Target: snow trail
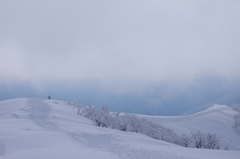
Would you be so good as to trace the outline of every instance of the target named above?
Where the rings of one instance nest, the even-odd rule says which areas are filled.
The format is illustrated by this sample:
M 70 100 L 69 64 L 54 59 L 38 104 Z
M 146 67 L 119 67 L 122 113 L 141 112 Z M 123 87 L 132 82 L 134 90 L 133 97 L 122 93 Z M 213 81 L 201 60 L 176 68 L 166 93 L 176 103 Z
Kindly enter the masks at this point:
M 89 148 L 93 148 L 97 150 L 110 152 L 118 156 L 123 159 L 160 159 L 158 158 L 165 159 L 191 159 L 186 157 L 178 156 L 174 153 L 164 152 L 160 150 L 156 151 L 151 151 L 143 149 L 138 149 L 131 145 L 121 143 L 121 141 L 117 140 L 116 135 L 110 134 L 95 134 L 83 132 L 80 130 L 72 129 L 71 126 L 66 125 L 62 126 L 58 125 L 59 121 L 53 121 L 53 118 L 51 118 L 53 115 L 51 106 L 47 104 L 44 100 L 38 99 L 29 99 L 28 105 L 30 106 L 29 113 L 30 118 L 33 122 L 33 123 L 45 129 L 52 131 L 56 131 L 61 132 L 65 134 L 72 140 L 85 147 Z
M 60 130 L 59 129 L 55 123 L 49 120 L 49 116 L 51 112 L 51 110 L 50 106 L 41 99 L 29 99 L 28 105 L 30 106 L 29 113 L 30 119 L 37 125 L 43 128 L 58 131 L 56 130 Z

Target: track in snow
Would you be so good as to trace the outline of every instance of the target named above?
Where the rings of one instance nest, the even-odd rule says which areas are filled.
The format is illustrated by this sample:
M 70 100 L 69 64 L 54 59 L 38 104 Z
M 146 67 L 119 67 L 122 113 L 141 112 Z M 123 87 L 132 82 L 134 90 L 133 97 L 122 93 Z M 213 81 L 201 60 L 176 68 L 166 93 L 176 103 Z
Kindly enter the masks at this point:
M 29 116 L 31 120 L 32 120 L 34 124 L 50 131 L 56 131 L 61 132 L 65 134 L 75 142 L 76 142 L 81 145 L 88 148 L 93 148 L 98 150 L 110 152 L 115 154 L 119 156 L 119 158 L 126 159 L 160 159 L 158 158 L 165 159 L 191 159 L 184 157 L 175 155 L 174 153 L 165 152 L 158 150 L 160 151 L 151 151 L 143 149 L 138 149 L 133 147 L 133 146 L 122 143 L 116 139 L 115 135 L 113 134 L 95 134 L 89 133 L 73 130 L 72 131 L 70 127 L 62 127 L 58 126 L 57 121 L 55 121 L 51 120 L 52 111 L 51 106 L 44 102 L 44 100 L 38 99 L 29 99 L 28 106 L 30 107 L 29 112 Z

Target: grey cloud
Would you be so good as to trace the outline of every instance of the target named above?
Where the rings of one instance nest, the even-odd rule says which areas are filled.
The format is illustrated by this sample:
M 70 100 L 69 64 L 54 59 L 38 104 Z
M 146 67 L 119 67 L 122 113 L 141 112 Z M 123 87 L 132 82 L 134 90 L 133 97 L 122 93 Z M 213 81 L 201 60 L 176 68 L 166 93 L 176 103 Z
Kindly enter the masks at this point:
M 19 72 L 23 72 L 22 78 L 35 80 L 36 78 L 45 79 L 93 79 L 112 80 L 124 78 L 153 80 L 174 79 L 190 79 L 195 76 L 200 72 L 214 72 L 228 76 L 236 76 L 240 66 L 238 60 L 240 57 L 238 44 L 240 35 L 239 29 L 240 25 L 239 18 L 239 2 L 235 1 L 228 2 L 224 1 L 203 1 L 199 2 L 185 1 L 153 1 L 149 2 L 139 1 L 117 1 L 113 2 L 109 1 L 51 1 L 2 1 L 1 16 L 3 28 L 1 30 L 1 54 L 8 54 L 12 52 L 13 56 L 20 57 L 16 60 L 9 56 L 6 60 L 15 65 L 5 65 L 10 71 L 4 75 L 14 77 L 14 71 L 11 75 L 11 69 L 20 68 Z
M 192 98 L 191 94 L 194 89 L 204 92 L 202 88 L 212 88 L 209 80 L 195 80 L 208 74 L 218 82 L 217 78 L 232 80 L 235 85 L 240 78 L 239 47 L 240 37 L 240 5 L 239 1 L 208 0 L 196 1 L 187 0 L 181 1 L 174 0 L 168 1 L 105 1 L 49 0 L 38 1 L 22 0 L 1 0 L 0 5 L 0 82 L 4 83 L 13 82 L 29 82 L 37 90 L 45 89 L 49 83 L 56 83 L 60 85 L 67 85 L 61 89 L 83 95 L 85 99 L 94 100 L 104 104 L 102 98 L 112 105 L 108 96 L 114 96 L 115 102 L 126 101 L 124 105 L 130 105 L 131 101 L 135 108 L 140 110 L 145 104 L 154 109 L 160 105 L 169 105 L 170 101 L 181 101 L 187 105 L 193 105 L 187 98 L 198 100 L 207 100 L 207 96 L 200 97 L 200 93 Z M 90 98 L 91 94 L 98 95 L 91 86 L 95 86 L 98 92 L 102 92 L 107 96 L 97 99 Z M 85 89 L 90 89 L 88 96 L 81 92 L 74 90 L 75 86 L 80 89 L 89 81 Z M 145 96 L 146 100 L 141 100 L 140 104 L 135 103 Z M 50 90 L 58 90 L 57 85 Z M 64 94 L 59 94 L 59 98 L 64 98 Z M 216 90 L 213 94 L 220 96 Z M 131 95 L 131 100 L 126 98 Z M 138 108 L 138 104 L 143 106 Z

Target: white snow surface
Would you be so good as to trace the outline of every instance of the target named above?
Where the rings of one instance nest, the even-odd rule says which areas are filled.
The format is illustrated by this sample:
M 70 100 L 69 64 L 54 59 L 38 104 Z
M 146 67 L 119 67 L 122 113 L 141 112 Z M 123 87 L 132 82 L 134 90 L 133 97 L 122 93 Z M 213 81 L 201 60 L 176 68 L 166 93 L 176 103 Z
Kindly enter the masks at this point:
M 234 119 L 234 115 L 239 112 L 235 111 L 231 108 L 225 105 L 213 105 L 215 106 L 211 107 L 204 111 L 188 116 L 176 116 L 172 117 L 164 116 L 156 116 L 138 115 L 139 117 L 143 117 L 150 121 L 157 123 L 165 127 L 167 127 L 173 129 L 178 135 L 185 134 L 190 134 L 192 130 L 193 131 L 200 130 L 201 132 L 208 133 L 213 133 L 221 137 L 222 143 L 228 145 L 230 142 L 230 144 L 229 148 L 232 150 L 236 150 L 240 151 L 240 132 L 234 128 L 235 121 Z
M 154 139 L 144 135 L 130 132 L 127 132 L 94 126 L 90 120 L 78 115 L 76 110 L 63 101 L 36 99 L 18 98 L 20 99 L 13 99 L 0 102 L 0 159 L 80 159 L 146 159 L 222 159 L 239 159 L 240 153 L 240 144 L 240 133 L 233 128 L 234 121 L 233 117 L 236 112 L 225 106 L 215 106 L 203 112 L 191 116 L 183 117 L 161 117 L 145 116 L 147 119 L 173 129 L 177 134 L 188 133 L 192 130 L 198 129 L 204 132 L 214 132 L 220 135 L 226 141 L 231 140 L 231 150 L 213 150 L 189 148 L 182 147 L 162 141 Z

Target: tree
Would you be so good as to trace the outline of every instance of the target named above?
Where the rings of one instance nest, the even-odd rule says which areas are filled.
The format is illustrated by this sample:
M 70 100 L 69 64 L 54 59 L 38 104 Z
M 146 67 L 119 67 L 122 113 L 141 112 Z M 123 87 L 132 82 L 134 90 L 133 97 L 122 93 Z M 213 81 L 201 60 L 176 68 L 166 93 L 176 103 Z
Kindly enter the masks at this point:
M 178 136 L 172 129 L 166 128 L 156 123 L 149 121 L 144 118 L 140 118 L 134 114 L 124 113 L 121 114 L 118 110 L 116 112 L 112 113 L 109 112 L 109 107 L 103 105 L 101 110 L 96 109 L 92 106 L 89 106 L 78 104 L 67 103 L 68 105 L 73 106 L 77 109 L 79 115 L 82 115 L 91 120 L 92 120 L 94 125 L 103 127 L 108 128 L 117 129 L 123 131 L 127 131 L 139 133 L 144 134 L 152 138 L 184 146 L 185 147 L 207 148 L 208 149 L 221 149 L 221 138 L 215 134 L 211 133 L 203 133 L 199 130 L 191 132 L 191 136 L 186 135 Z M 240 127 L 239 118 L 240 120 L 240 114 L 236 115 L 237 121 L 236 125 Z M 229 143 L 228 145 L 223 149 L 228 149 Z
M 221 149 L 222 146 L 221 141 L 221 137 L 220 137 L 213 133 L 202 133 L 202 132 L 198 130 L 194 132 L 192 131 L 191 133 L 193 142 L 193 146 L 197 148 L 216 149 Z
M 204 147 L 208 149 L 220 149 L 221 147 L 221 137 L 219 137 L 215 134 L 211 133 L 207 133 L 205 136 L 205 143 Z
M 128 130 L 127 129 L 127 127 L 130 121 L 129 118 L 129 114 L 128 113 L 124 113 L 124 115 L 120 115 L 118 119 L 119 119 L 119 123 L 118 121 L 119 125 L 119 130 L 124 131 Z
M 141 124 L 139 119 L 136 115 L 130 114 L 128 114 L 128 118 L 129 122 L 127 126 L 127 131 L 136 132 L 140 132 L 141 128 Z
M 203 148 L 205 140 L 205 136 L 201 131 L 198 130 L 194 132 L 193 130 L 191 133 L 192 139 L 194 143 L 194 147 L 199 148 Z
M 189 135 L 183 134 L 179 140 L 180 140 L 179 143 L 179 145 L 181 145 L 185 147 L 190 147 L 193 141 L 191 137 Z
M 102 109 L 103 110 L 99 111 L 99 116 L 101 124 L 99 124 L 103 127 L 107 127 L 105 128 L 109 127 L 111 120 L 112 117 L 109 112 L 109 107 L 108 107 L 104 105 L 103 104 Z

